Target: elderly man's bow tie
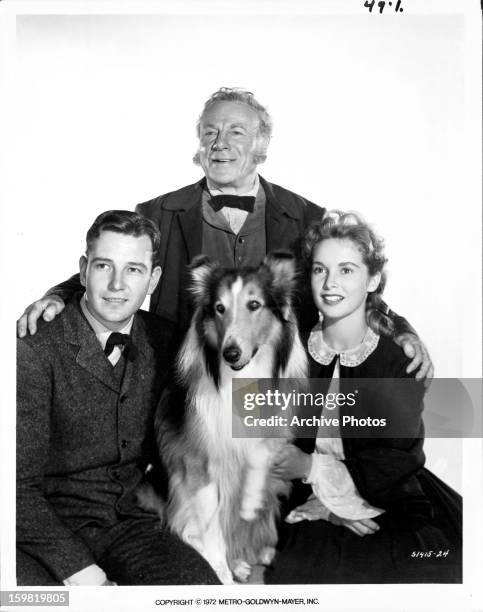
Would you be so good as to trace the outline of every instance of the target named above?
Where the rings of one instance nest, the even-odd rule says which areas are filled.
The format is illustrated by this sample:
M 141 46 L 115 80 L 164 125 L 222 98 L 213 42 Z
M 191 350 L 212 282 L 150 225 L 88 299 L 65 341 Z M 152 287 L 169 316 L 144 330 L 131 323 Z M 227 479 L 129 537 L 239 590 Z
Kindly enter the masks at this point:
M 254 212 L 255 196 L 240 196 L 234 195 L 222 194 L 220 195 L 211 196 L 210 203 L 215 212 L 218 211 L 224 207 L 236 208 L 250 212 Z
M 130 336 L 127 334 L 122 334 L 118 332 L 112 332 L 108 338 L 104 350 L 104 352 L 107 357 L 111 354 L 115 346 L 124 346 L 125 353 L 128 359 L 132 362 L 136 357 L 138 352 L 136 347 L 132 342 Z

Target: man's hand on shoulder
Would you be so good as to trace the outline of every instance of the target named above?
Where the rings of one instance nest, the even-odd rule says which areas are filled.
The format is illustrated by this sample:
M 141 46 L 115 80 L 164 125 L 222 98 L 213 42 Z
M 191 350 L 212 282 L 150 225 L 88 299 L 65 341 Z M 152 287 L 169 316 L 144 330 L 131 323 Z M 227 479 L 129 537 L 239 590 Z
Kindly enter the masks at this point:
M 428 388 L 434 375 L 434 368 L 428 350 L 422 342 L 416 335 L 409 333 L 402 333 L 393 340 L 402 348 L 405 354 L 411 361 L 406 370 L 408 374 L 417 370 L 416 375 L 416 380 L 425 380 L 425 388 Z
M 31 335 L 36 334 L 37 328 L 37 322 L 41 315 L 45 321 L 52 321 L 64 309 L 65 305 L 64 301 L 59 296 L 53 295 L 49 295 L 37 300 L 28 306 L 17 322 L 17 333 L 19 338 L 23 338 L 27 333 L 28 330 Z

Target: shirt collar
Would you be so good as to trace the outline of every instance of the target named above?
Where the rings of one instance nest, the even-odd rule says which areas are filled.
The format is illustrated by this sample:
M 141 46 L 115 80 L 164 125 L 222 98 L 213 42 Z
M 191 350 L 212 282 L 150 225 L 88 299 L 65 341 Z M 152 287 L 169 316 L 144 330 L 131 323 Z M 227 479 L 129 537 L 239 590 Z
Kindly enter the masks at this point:
M 209 190 L 207 184 L 203 190 L 202 201 L 202 215 L 204 220 L 212 226 L 223 231 L 238 234 L 242 227 L 247 230 L 245 223 L 248 217 L 250 220 L 250 226 L 253 222 L 258 225 L 260 218 L 265 219 L 265 208 L 266 198 L 264 190 L 261 185 L 258 175 L 256 175 L 256 179 L 252 190 L 244 194 L 250 196 L 255 197 L 254 211 L 249 215 L 248 211 L 225 207 L 215 212 L 213 208 L 209 203 L 211 196 L 223 194 L 218 190 Z
M 81 310 L 92 328 L 104 351 L 108 339 L 111 333 L 114 333 L 95 318 L 90 312 L 87 307 L 85 293 L 81 296 L 80 304 Z M 129 321 L 123 328 L 117 331 L 123 334 L 130 334 L 133 323 L 134 315 L 132 315 Z
M 251 196 L 256 197 L 259 189 L 260 182 L 258 174 L 256 174 L 254 182 L 251 189 L 244 193 L 236 194 L 242 196 Z M 210 188 L 207 180 L 206 187 L 208 191 L 212 196 L 225 194 L 225 192 L 215 187 Z
M 339 356 L 340 364 L 344 366 L 353 367 L 357 366 L 364 362 L 367 358 L 376 348 L 378 344 L 380 336 L 374 332 L 371 328 L 368 328 L 363 340 L 358 346 L 339 353 L 326 344 L 323 337 L 322 322 L 319 321 L 311 331 L 308 341 L 308 352 L 314 360 L 322 365 L 328 365 L 333 361 L 334 357 Z

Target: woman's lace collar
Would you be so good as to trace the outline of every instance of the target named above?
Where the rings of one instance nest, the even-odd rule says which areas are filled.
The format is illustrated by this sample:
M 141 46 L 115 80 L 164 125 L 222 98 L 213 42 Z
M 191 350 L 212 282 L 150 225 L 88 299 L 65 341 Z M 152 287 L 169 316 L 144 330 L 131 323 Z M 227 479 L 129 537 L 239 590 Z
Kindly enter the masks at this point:
M 340 359 L 340 364 L 344 366 L 354 367 L 359 365 L 364 362 L 367 358 L 377 347 L 379 340 L 379 335 L 369 328 L 361 344 L 349 350 L 339 353 L 327 345 L 323 339 L 322 322 L 318 322 L 312 330 L 308 340 L 308 352 L 314 360 L 322 365 L 328 365 L 333 361 L 334 357 L 338 355 Z

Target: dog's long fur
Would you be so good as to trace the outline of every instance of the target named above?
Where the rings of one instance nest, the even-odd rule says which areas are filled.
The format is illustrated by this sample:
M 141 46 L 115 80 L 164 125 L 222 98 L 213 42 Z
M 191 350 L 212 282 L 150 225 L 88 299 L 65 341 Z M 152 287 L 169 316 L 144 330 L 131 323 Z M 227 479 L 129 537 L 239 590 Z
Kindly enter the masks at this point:
M 169 476 L 169 495 L 167 519 L 171 529 L 200 552 L 214 568 L 223 584 L 233 582 L 232 571 L 241 582 L 246 579 L 253 564 L 270 562 L 277 541 L 276 522 L 278 511 L 278 497 L 288 491 L 288 483 L 269 476 L 270 461 L 281 440 L 264 440 L 232 437 L 231 382 L 233 378 L 306 378 L 306 356 L 299 337 L 292 304 L 296 273 L 293 257 L 285 252 L 268 256 L 258 269 L 227 270 L 210 263 L 206 257 L 197 257 L 190 267 L 195 314 L 177 360 L 178 387 L 165 397 L 156 418 L 156 433 L 161 457 Z

